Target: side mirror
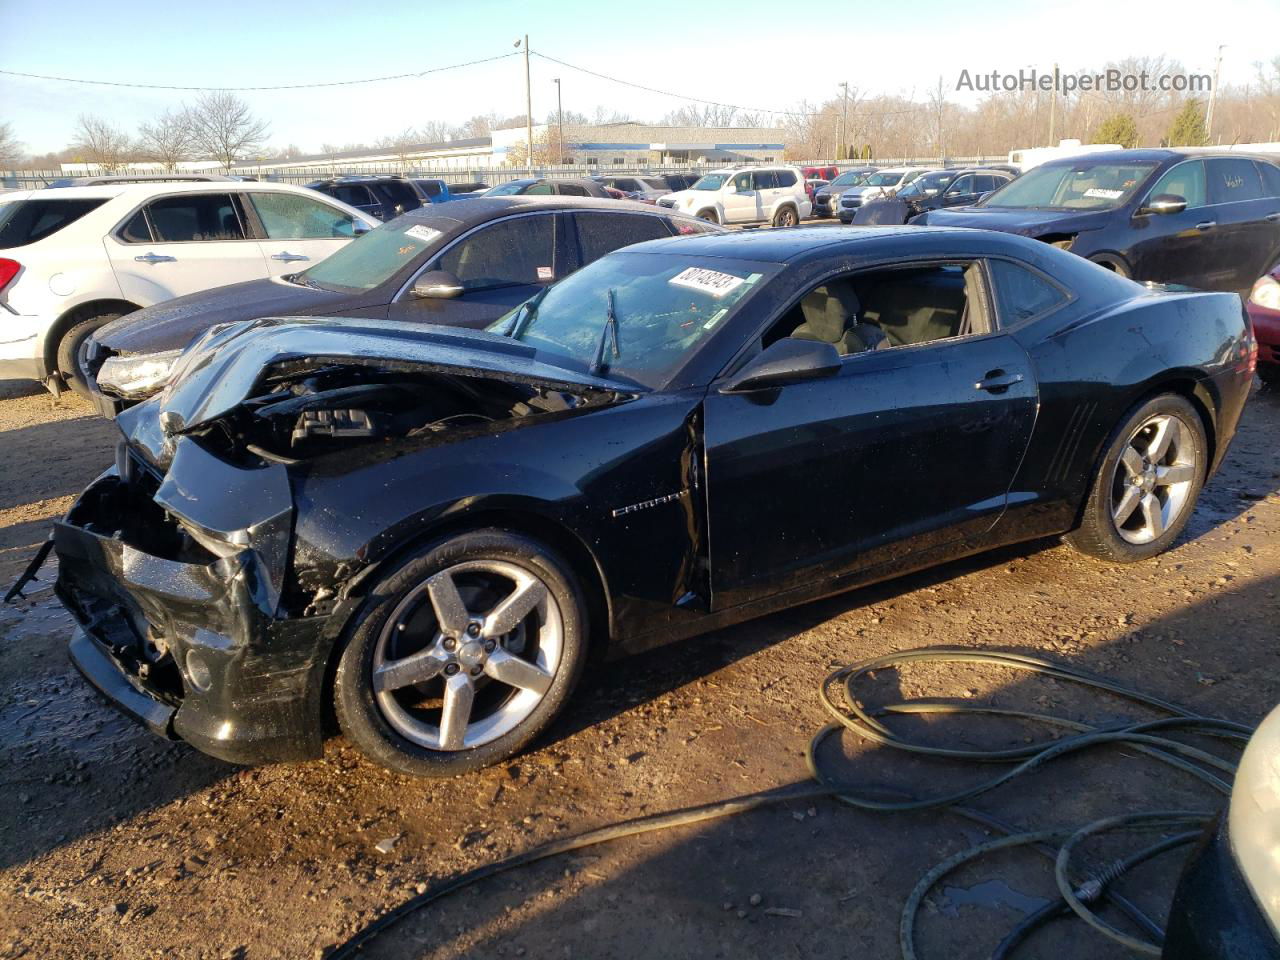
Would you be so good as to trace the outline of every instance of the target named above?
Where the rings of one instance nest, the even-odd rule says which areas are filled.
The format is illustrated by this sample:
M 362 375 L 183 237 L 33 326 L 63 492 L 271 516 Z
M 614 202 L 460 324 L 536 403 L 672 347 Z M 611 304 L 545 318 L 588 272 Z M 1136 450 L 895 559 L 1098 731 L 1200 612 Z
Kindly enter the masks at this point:
M 1187 202 L 1185 198 L 1178 195 L 1165 193 L 1151 197 L 1146 206 L 1139 212 L 1148 214 L 1165 215 L 1182 213 L 1187 208 Z
M 460 297 L 464 292 L 464 288 L 460 280 L 454 275 L 446 271 L 434 270 L 422 274 L 412 286 L 411 293 L 415 298 L 430 299 L 452 299 Z
M 353 219 L 352 223 L 354 236 L 360 236 L 371 231 L 372 227 L 363 221 Z
M 825 378 L 836 374 L 841 368 L 841 358 L 832 344 L 822 341 L 785 338 L 775 342 L 750 361 L 719 390 L 723 393 L 735 393 L 777 387 L 796 382 Z
M 726 185 L 726 193 L 733 194 L 738 192 L 735 184 L 731 182 Z

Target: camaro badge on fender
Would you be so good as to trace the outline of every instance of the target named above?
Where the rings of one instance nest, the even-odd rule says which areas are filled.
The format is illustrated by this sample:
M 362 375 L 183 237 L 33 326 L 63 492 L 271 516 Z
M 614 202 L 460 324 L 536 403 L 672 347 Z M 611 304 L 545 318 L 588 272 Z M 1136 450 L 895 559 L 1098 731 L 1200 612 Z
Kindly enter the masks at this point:
M 616 509 L 611 512 L 614 518 L 681 499 L 689 495 L 690 490 L 685 489 L 675 493 Z

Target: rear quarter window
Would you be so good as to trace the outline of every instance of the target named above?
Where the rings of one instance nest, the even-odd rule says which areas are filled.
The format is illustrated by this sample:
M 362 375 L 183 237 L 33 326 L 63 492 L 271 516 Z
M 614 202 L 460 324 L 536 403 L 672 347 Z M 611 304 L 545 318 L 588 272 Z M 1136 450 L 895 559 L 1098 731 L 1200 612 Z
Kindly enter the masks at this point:
M 105 203 L 104 198 L 46 199 L 42 198 L 0 204 L 0 249 L 6 249 L 38 242 L 56 233 Z
M 795 185 L 797 181 L 794 171 L 788 170 L 781 170 L 776 173 L 778 187 L 790 187 Z

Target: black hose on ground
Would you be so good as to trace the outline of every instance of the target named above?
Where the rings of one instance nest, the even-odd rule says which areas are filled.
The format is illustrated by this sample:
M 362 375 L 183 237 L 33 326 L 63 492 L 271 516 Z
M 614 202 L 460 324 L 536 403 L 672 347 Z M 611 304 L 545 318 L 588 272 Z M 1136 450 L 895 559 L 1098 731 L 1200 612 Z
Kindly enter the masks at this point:
M 1101 934 L 1139 953 L 1159 957 L 1162 929 L 1110 886 L 1137 865 L 1194 840 L 1213 813 L 1196 811 L 1150 811 L 1102 819 L 1084 826 L 1022 831 L 964 803 L 1035 770 L 1054 759 L 1102 745 L 1121 744 L 1194 777 L 1221 795 L 1228 796 L 1235 764 L 1161 734 L 1172 731 L 1209 736 L 1244 745 L 1252 730 L 1245 725 L 1200 715 L 1180 705 L 1065 665 L 1016 653 L 938 648 L 923 648 L 871 659 L 835 670 L 824 679 L 818 696 L 833 720 L 811 738 L 805 758 L 814 783 L 780 788 L 625 821 L 557 840 L 447 879 L 376 918 L 329 954 L 329 960 L 346 960 L 406 917 L 451 894 L 488 878 L 558 855 L 626 837 L 698 823 L 782 803 L 824 797 L 868 811 L 897 812 L 943 809 L 1005 834 L 943 860 L 921 878 L 906 901 L 900 922 L 900 943 L 904 960 L 918 960 L 914 942 L 915 916 L 927 893 L 946 875 L 971 860 L 1005 848 L 1032 846 L 1053 861 L 1060 898 L 1025 918 L 997 947 L 992 960 L 1003 960 L 1038 927 L 1059 916 L 1076 915 Z M 1150 722 L 1119 721 L 1100 726 L 1032 712 L 929 701 L 890 704 L 873 711 L 862 706 L 853 687 L 859 679 L 874 671 L 920 662 L 981 664 L 1016 669 L 1105 692 L 1169 715 Z M 834 779 L 818 760 L 818 750 L 829 737 L 846 729 L 882 746 L 918 755 L 1014 766 L 969 788 L 924 798 Z M 994 716 L 1041 723 L 1068 732 L 1064 736 L 1014 748 L 991 750 L 938 747 L 905 739 L 883 723 L 881 718 L 913 714 Z M 1072 854 L 1084 840 L 1108 830 L 1178 831 L 1119 861 L 1084 871 L 1072 870 Z M 1136 937 L 1102 920 L 1093 909 L 1105 901 L 1119 908 L 1147 937 Z M 830 691 L 840 684 L 844 703 L 837 703 Z

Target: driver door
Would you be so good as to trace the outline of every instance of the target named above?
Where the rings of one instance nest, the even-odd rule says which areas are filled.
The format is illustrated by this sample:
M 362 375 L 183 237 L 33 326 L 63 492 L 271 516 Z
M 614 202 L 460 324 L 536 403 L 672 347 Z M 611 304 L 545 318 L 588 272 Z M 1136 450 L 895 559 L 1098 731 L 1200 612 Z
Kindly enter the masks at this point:
M 759 196 L 752 186 L 752 174 L 748 172 L 736 174 L 731 182 L 735 191 L 726 193 L 724 197 L 725 220 L 729 223 L 747 222 L 756 219 L 756 210 Z
M 890 304 L 889 298 L 930 284 L 968 288 L 971 333 L 929 341 L 929 324 L 915 323 L 914 342 L 848 354 L 836 376 L 743 393 L 725 392 L 713 384 L 705 402 L 705 454 L 713 610 L 718 610 L 792 590 L 803 592 L 831 581 L 842 587 L 927 549 L 954 547 L 988 532 L 999 519 L 1035 422 L 1038 390 L 1031 361 L 1013 338 L 996 331 L 985 279 L 974 282 L 962 274 L 973 262 L 899 273 L 879 305 L 867 294 L 883 278 L 861 273 L 859 321 L 878 316 L 889 329 L 895 312 L 920 316 L 921 306 Z

